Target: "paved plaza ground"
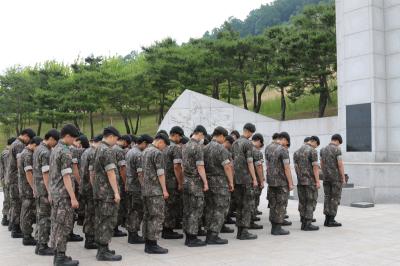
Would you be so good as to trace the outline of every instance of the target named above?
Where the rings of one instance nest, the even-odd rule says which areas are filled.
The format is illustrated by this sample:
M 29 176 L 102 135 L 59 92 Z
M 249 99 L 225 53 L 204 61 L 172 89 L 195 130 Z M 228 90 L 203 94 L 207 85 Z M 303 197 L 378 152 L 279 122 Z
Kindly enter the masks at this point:
M 270 225 L 267 221 L 267 208 L 264 196 L 260 208 L 263 212 L 260 223 L 265 226 L 263 230 L 254 230 L 253 233 L 258 233 L 258 239 L 251 241 L 240 241 L 235 239 L 235 234 L 223 234 L 229 240 L 229 244 L 222 246 L 208 246 L 200 248 L 188 248 L 183 245 L 183 240 L 160 240 L 160 244 L 169 249 L 169 255 L 148 255 L 143 252 L 143 245 L 127 245 L 127 238 L 113 238 L 111 248 L 123 255 L 123 261 L 110 263 L 104 262 L 96 262 L 95 257 L 96 251 L 83 249 L 83 242 L 68 244 L 68 255 L 80 260 L 80 265 L 86 266 L 99 265 L 175 265 L 258 265 L 325 265 L 400 265 L 400 205 L 377 205 L 373 208 L 363 209 L 348 207 L 340 207 L 337 220 L 343 223 L 343 228 L 327 228 L 322 226 L 319 232 L 301 232 L 296 200 L 289 200 L 288 213 L 294 224 L 288 228 L 292 233 L 288 236 L 270 236 Z M 52 265 L 52 257 L 41 257 L 34 254 L 34 248 L 22 246 L 22 239 L 11 239 L 6 227 L 0 226 L 0 265 L 7 266 L 39 266 Z M 322 205 L 318 204 L 316 212 L 317 225 L 323 225 Z M 81 233 L 81 227 L 74 231 Z M 0 202 L 4 195 L 0 192 Z

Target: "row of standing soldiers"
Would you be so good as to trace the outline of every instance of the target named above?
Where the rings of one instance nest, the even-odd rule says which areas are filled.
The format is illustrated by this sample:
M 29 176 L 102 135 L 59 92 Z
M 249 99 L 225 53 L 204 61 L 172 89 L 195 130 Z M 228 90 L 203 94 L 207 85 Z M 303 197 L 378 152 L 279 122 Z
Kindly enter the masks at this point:
M 49 130 L 42 141 L 31 128 L 23 130 L 18 138 L 9 140 L 8 146 L 1 155 L 0 176 L 4 182 L 3 226 L 8 224 L 13 238 L 23 237 L 23 245 L 36 245 L 35 253 L 39 255 L 54 255 L 54 265 L 78 265 L 78 261 L 65 255 L 67 241 L 83 241 L 81 237 L 73 233 L 74 220 L 82 224 L 85 235 L 85 248 L 98 250 L 96 258 L 101 261 L 115 261 L 123 259 L 108 247 L 113 236 L 126 236 L 117 226 L 124 226 L 128 232 L 128 244 L 145 244 L 145 253 L 164 254 L 169 252 L 156 243 L 160 236 L 166 239 L 180 239 L 184 236 L 173 230 L 183 228 L 186 247 L 197 247 L 209 244 L 228 244 L 227 240 L 219 237 L 219 233 L 234 232 L 224 223 L 232 223 L 232 216 L 236 216 L 237 240 L 257 239 L 257 235 L 250 233 L 247 229 L 262 229 L 256 224 L 260 197 L 265 181 L 265 172 L 268 189 L 267 195 L 272 235 L 286 235 L 290 233 L 281 226 L 292 224 L 285 219 L 289 193 L 294 188 L 289 160 L 290 135 L 285 132 L 274 134 L 272 142 L 265 147 L 265 157 L 262 152 L 264 140 L 261 134 L 254 134 L 257 129 L 250 122 L 244 126 L 242 136 L 235 130 L 228 136 L 228 131 L 222 127 L 216 127 L 210 137 L 204 127 L 200 125 L 195 128 L 189 139 L 185 137 L 183 129 L 175 125 L 169 132 L 161 131 L 153 138 L 145 134 L 137 138 L 127 135 L 121 136 L 114 127 L 108 127 L 90 142 L 72 125 L 65 125 L 59 133 L 56 129 Z M 317 150 L 320 142 L 318 137 L 313 136 L 304 140 L 304 145 L 292 155 L 298 180 L 299 210 L 303 231 L 319 230 L 312 222 L 320 185 L 320 169 Z M 335 133 L 330 144 L 321 150 L 321 165 L 325 198 L 324 206 L 325 226 L 341 226 L 335 219 L 342 186 L 345 181 L 343 165 L 339 146 L 342 142 L 341 136 Z M 36 225 L 35 236 L 32 235 L 35 221 Z M 206 236 L 205 242 L 197 236 Z M 142 236 L 138 235 L 142 227 Z M 264 173 L 264 156 L 266 168 Z

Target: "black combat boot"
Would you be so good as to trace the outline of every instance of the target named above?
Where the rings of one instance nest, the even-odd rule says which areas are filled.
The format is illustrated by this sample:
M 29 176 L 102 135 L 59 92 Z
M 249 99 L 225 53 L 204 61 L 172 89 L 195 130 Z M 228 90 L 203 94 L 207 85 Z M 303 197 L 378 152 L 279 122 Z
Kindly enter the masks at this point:
M 250 229 L 258 230 L 263 229 L 263 226 L 255 223 L 255 222 L 252 221 L 250 224 Z
M 312 222 L 315 223 L 316 221 L 315 217 L 314 219 L 313 217 Z
M 329 219 L 327 225 L 329 227 L 339 227 L 343 225 L 335 220 L 335 216 L 329 216 Z
M 199 247 L 206 246 L 206 242 L 201 240 L 202 239 L 198 239 L 196 235 L 186 234 L 186 236 L 185 245 L 189 247 Z
M 228 216 L 225 222 L 225 224 L 236 224 L 236 222 L 229 216 Z
M 23 238 L 22 242 L 24 246 L 36 246 L 37 242 L 31 235 L 24 235 Z
M 1 220 L 1 225 L 6 226 L 10 225 L 9 224 L 9 220 L 7 219 L 7 215 L 3 215 L 2 222 Z
M 272 223 L 272 227 L 271 232 L 272 235 L 289 235 L 290 233 L 289 231 L 282 229 L 281 225 L 280 224 Z
M 257 235 L 249 233 L 247 229 L 242 227 L 238 227 L 238 231 L 237 236 L 236 238 L 240 240 L 252 240 L 257 239 Z
M 283 226 L 291 226 L 292 224 L 292 222 L 284 219 L 282 225 Z
M 11 233 L 11 237 L 14 238 L 23 238 L 23 234 L 20 228 L 20 225 L 18 224 L 14 224 L 12 227 Z
M 53 262 L 53 266 L 75 266 L 79 265 L 79 261 L 77 260 L 73 260 L 69 257 L 65 255 L 65 252 L 57 252 L 54 258 Z
M 55 253 L 53 249 L 47 246 L 49 245 L 45 244 L 41 244 L 39 242 L 36 246 L 35 250 L 35 254 L 43 256 L 51 256 L 55 255 Z
M 120 255 L 116 255 L 109 251 L 108 245 L 99 245 L 98 243 L 98 248 L 96 258 L 99 261 L 118 261 L 122 260 L 122 256 Z
M 80 242 L 84 240 L 83 237 L 79 236 L 81 235 L 75 234 L 73 232 L 72 230 L 68 236 L 67 241 L 70 242 Z
M 285 214 L 284 219 L 288 219 L 289 217 L 289 215 Z
M 197 236 L 206 236 L 207 234 L 207 233 L 204 229 L 200 228 L 199 228 Z
M 328 226 L 328 224 L 330 217 L 329 215 L 325 215 L 325 217 L 324 226 Z
M 10 231 L 11 233 L 13 226 L 13 225 L 10 220 L 8 227 L 8 231 Z
M 206 239 L 206 243 L 210 245 L 219 245 L 228 244 L 228 240 L 220 238 L 217 233 L 210 231 L 207 234 Z
M 114 229 L 114 232 L 113 237 L 123 237 L 127 236 L 127 234 L 120 230 L 119 229 L 117 225 Z
M 138 232 L 128 232 L 128 243 L 131 244 L 144 244 L 145 242 L 145 241 L 142 236 L 140 236 L 139 237 Z
M 168 249 L 163 248 L 158 245 L 157 242 L 158 241 L 146 240 L 145 243 L 145 250 L 144 248 L 145 253 L 152 254 L 166 254 L 168 253 Z
M 252 221 L 256 222 L 254 221 L 260 221 L 261 219 L 259 217 L 255 216 L 253 218 L 252 216 Z
M 312 220 L 305 220 L 305 222 L 304 229 L 301 230 L 308 231 L 315 231 L 319 230 L 319 227 L 312 224 Z
M 256 211 L 256 215 L 262 215 L 262 212 L 257 209 Z
M 165 239 L 181 239 L 183 238 L 183 234 L 179 234 L 179 233 L 173 231 L 173 229 L 167 228 L 164 227 L 162 233 L 162 238 Z
M 300 218 L 301 224 L 301 230 L 304 230 L 305 225 L 305 221 L 304 217 L 301 216 L 301 220 Z
M 98 247 L 96 243 L 95 242 L 94 237 L 95 236 L 86 234 L 85 236 L 85 240 L 84 247 L 86 249 L 97 249 Z
M 223 225 L 221 229 L 220 233 L 234 233 L 234 229 L 232 229 L 229 227 L 225 225 Z
M 80 215 L 78 215 L 77 221 L 77 225 L 82 226 L 83 226 L 84 222 L 84 216 Z

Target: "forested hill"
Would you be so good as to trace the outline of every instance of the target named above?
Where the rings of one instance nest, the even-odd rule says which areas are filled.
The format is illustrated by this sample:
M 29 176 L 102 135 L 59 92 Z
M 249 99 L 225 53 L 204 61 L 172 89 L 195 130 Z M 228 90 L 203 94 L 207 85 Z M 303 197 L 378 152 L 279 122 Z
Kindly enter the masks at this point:
M 204 35 L 204 37 L 215 38 L 218 32 L 222 30 L 228 26 L 235 31 L 240 33 L 240 37 L 244 37 L 250 35 L 258 35 L 264 32 L 265 29 L 272 26 L 288 22 L 291 16 L 298 14 L 306 5 L 313 4 L 334 2 L 334 0 L 275 0 L 274 2 L 263 5 L 259 8 L 251 11 L 245 20 L 243 21 L 234 17 L 230 17 L 224 24 L 217 28 L 214 28 L 211 32 L 207 31 Z

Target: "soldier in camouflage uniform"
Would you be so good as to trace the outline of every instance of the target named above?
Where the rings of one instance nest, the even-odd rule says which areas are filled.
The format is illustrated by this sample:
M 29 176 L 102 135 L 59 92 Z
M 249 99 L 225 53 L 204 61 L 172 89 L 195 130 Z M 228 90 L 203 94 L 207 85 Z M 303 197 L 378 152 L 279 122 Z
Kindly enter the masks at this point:
M 185 144 L 182 150 L 182 164 L 184 171 L 183 198 L 183 228 L 186 235 L 185 245 L 191 247 L 197 247 L 206 245 L 206 242 L 199 239 L 197 237 L 200 221 L 202 219 L 204 204 L 204 194 L 208 189 L 208 183 L 206 177 L 204 165 L 203 143 L 207 132 L 203 126 L 199 125 L 195 129 L 189 142 Z
M 253 161 L 256 174 L 258 182 L 258 186 L 254 188 L 255 199 L 254 210 L 252 215 L 252 219 L 250 227 L 252 229 L 261 229 L 264 227 L 255 223 L 261 219 L 257 217 L 259 202 L 260 204 L 260 198 L 262 191 L 264 187 L 265 180 L 264 175 L 264 171 L 263 167 L 264 163 L 263 155 L 261 151 L 264 145 L 264 137 L 258 133 L 253 135 L 252 140 L 253 146 L 254 144 L 253 151 Z
M 83 153 L 81 157 L 80 164 L 80 170 L 81 182 L 79 188 L 79 192 L 84 211 L 83 231 L 85 235 L 85 242 L 84 247 L 87 249 L 98 249 L 94 239 L 95 235 L 95 227 L 94 223 L 95 217 L 95 210 L 91 180 L 93 178 L 94 174 L 93 170 L 95 150 L 101 141 L 103 137 L 102 135 L 97 135 L 93 140 L 90 147 L 86 149 Z
M 3 199 L 3 206 L 2 213 L 3 215 L 1 223 L 4 226 L 8 226 L 9 224 L 10 201 L 10 200 L 8 179 L 6 178 L 7 160 L 8 162 L 9 149 L 11 145 L 16 139 L 17 138 L 13 137 L 7 140 L 7 146 L 2 152 L 0 156 L 0 181 L 2 185 L 4 198 Z
M 319 227 L 312 224 L 313 214 L 317 203 L 318 193 L 318 189 L 320 188 L 319 173 L 318 154 L 316 148 L 320 145 L 319 137 L 313 136 L 309 138 L 308 142 L 298 149 L 293 156 L 296 174 L 298 182 L 297 186 L 299 201 L 298 209 L 301 217 L 301 230 L 308 231 L 314 231 L 319 230 Z
M 36 203 L 36 214 L 37 238 L 38 242 L 34 254 L 48 256 L 54 255 L 54 250 L 48 247 L 50 233 L 51 223 L 50 219 L 51 215 L 51 199 L 49 193 L 49 170 L 51 149 L 56 146 L 61 134 L 56 129 L 51 129 L 46 134 L 44 140 L 35 150 L 33 154 L 33 171 L 34 187 Z
M 206 244 L 227 244 L 228 240 L 220 238 L 218 235 L 222 228 L 229 209 L 230 198 L 230 194 L 234 189 L 233 178 L 233 174 L 229 152 L 223 145 L 225 138 L 228 134 L 227 130 L 222 127 L 216 127 L 212 136 L 212 140 L 204 149 L 204 158 L 206 174 L 209 186 L 209 190 L 205 194 L 206 207 L 205 208 L 205 222 L 207 231 Z
M 236 222 L 232 219 L 234 211 L 236 210 L 236 206 L 234 198 L 234 193 L 230 191 L 230 203 L 228 213 L 226 217 L 225 223 L 222 228 L 220 233 L 232 233 L 235 231 L 234 230 L 225 225 L 226 224 L 236 224 Z M 231 161 L 230 165 L 232 169 L 232 174 L 234 169 L 233 164 L 233 155 L 232 146 L 235 140 L 232 136 L 233 135 L 227 135 L 223 144 L 226 150 L 228 150 L 230 157 L 230 161 Z
M 171 145 L 167 147 L 163 150 L 163 154 L 165 165 L 165 170 L 166 184 L 169 195 L 168 199 L 166 200 L 164 225 L 162 234 L 162 238 L 167 239 L 179 239 L 183 238 L 183 235 L 173 231 L 176 226 L 178 217 L 181 210 L 180 209 L 181 205 L 179 201 L 181 200 L 180 194 L 182 190 L 183 186 L 182 154 L 182 149 L 180 145 L 179 145 L 184 132 L 182 128 L 178 126 L 176 126 L 170 129 L 170 139 Z
M 34 246 L 38 243 L 36 241 L 32 236 L 33 228 L 32 226 L 35 221 L 35 214 L 36 216 L 35 208 L 33 176 L 33 153 L 37 146 L 39 146 L 42 139 L 36 136 L 30 142 L 25 148 L 20 155 L 20 158 L 18 162 L 18 172 L 19 178 L 18 182 L 19 188 L 19 192 L 21 200 L 21 211 L 20 220 L 21 230 L 23 234 L 23 245 L 30 246 Z
M 237 206 L 236 223 L 238 230 L 237 235 L 237 239 L 242 240 L 247 240 L 256 239 L 257 235 L 249 233 L 247 229 L 250 227 L 251 222 L 251 218 L 254 208 L 255 201 L 254 188 L 258 186 L 258 182 L 255 171 L 253 161 L 253 145 L 249 139 L 256 130 L 255 126 L 250 123 L 244 124 L 243 135 L 235 141 L 232 147 L 233 151 L 234 167 L 234 174 L 235 188 L 234 193 Z
M 67 239 L 73 227 L 74 217 L 74 209 L 78 209 L 79 205 L 77 198 L 74 192 L 74 181 L 72 175 L 73 169 L 72 156 L 70 147 L 78 136 L 79 133 L 75 126 L 68 124 L 61 129 L 61 138 L 52 151 L 50 157 L 50 169 L 49 176 L 50 194 L 52 201 L 51 226 L 50 245 L 55 251 L 53 265 L 78 265 L 80 261 L 73 260 L 65 255 L 67 244 Z
M 266 159 L 267 163 L 267 177 L 268 189 L 267 198 L 269 202 L 270 212 L 269 219 L 272 225 L 271 234 L 274 235 L 286 235 L 290 232 L 281 228 L 284 220 L 288 199 L 289 191 L 293 190 L 293 183 L 291 174 L 289 153 L 287 148 L 290 146 L 290 137 L 288 133 L 282 132 L 279 137 L 279 144 Z
M 17 158 L 22 151 L 25 147 L 36 134 L 32 129 L 24 129 L 19 136 L 11 145 L 7 163 L 6 174 L 6 179 L 9 185 L 10 203 L 10 218 L 11 236 L 14 238 L 22 238 L 23 236 L 20 227 L 20 222 L 21 202 L 19 192 L 18 179 L 18 175 Z
M 162 225 L 164 221 L 165 207 L 165 200 L 167 200 L 169 196 L 166 186 L 164 161 L 162 152 L 170 142 L 167 135 L 159 132 L 155 137 L 154 142 L 145 149 L 142 155 L 143 177 L 142 193 L 144 210 L 143 227 L 143 235 L 145 239 L 145 252 L 151 254 L 164 254 L 169 253 L 167 249 L 160 247 L 157 243 L 162 229 Z
M 96 149 L 95 153 L 94 166 L 93 195 L 95 202 L 95 239 L 98 246 L 98 251 L 96 257 L 98 261 L 118 261 L 122 259 L 122 255 L 116 255 L 110 250 L 108 246 L 114 233 L 114 229 L 117 225 L 118 211 L 120 200 L 120 194 L 117 173 L 117 160 L 115 150 L 112 148 L 116 143 L 120 136 L 119 132 L 115 128 L 110 126 L 103 130 L 103 140 Z
M 127 168 L 127 180 L 126 184 L 127 200 L 127 214 L 126 227 L 129 233 L 128 238 L 128 243 L 133 244 L 142 244 L 145 242 L 143 238 L 138 233 L 140 230 L 141 223 L 143 219 L 143 202 L 141 192 L 141 184 L 143 180 L 142 153 L 147 147 L 147 146 L 153 142 L 153 138 L 146 134 L 144 134 L 137 139 L 137 144 L 128 152 L 126 156 Z
M 336 222 L 335 217 L 337 213 L 338 206 L 340 203 L 342 187 L 345 182 L 344 166 L 340 146 L 342 143 L 342 137 L 338 134 L 334 134 L 331 139 L 331 143 L 327 146 L 321 149 L 320 153 L 321 159 L 321 168 L 323 173 L 324 179 L 323 184 L 325 196 L 324 205 L 324 213 L 326 217 L 324 225 L 330 227 L 334 227 L 341 226 L 341 223 Z

